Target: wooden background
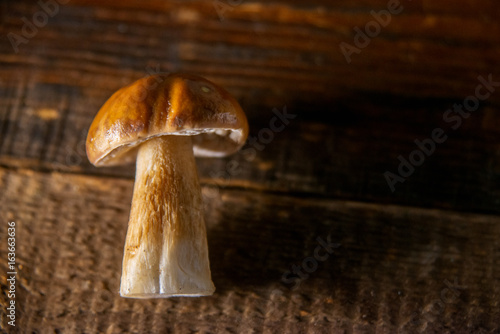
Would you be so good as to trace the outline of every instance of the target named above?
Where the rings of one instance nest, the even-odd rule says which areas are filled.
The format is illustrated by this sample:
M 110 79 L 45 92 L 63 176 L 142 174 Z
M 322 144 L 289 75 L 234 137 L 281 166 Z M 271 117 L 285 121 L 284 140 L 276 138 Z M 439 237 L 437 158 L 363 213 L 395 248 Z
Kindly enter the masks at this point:
M 455 131 L 443 119 L 444 112 L 473 93 L 480 75 L 500 82 L 500 8 L 494 0 L 401 1 L 403 10 L 348 63 L 339 48 L 341 42 L 353 44 L 354 29 L 374 20 L 369 11 L 386 9 L 388 1 L 360 0 L 221 1 L 218 13 L 212 0 L 175 1 L 153 0 L 111 1 L 61 0 L 54 15 L 44 22 L 40 3 L 20 0 L 0 2 L 0 277 L 1 331 L 18 333 L 500 333 L 500 87 Z M 129 300 L 118 297 L 122 252 L 133 186 L 134 166 L 96 169 L 85 158 L 85 136 L 94 115 L 106 99 L 121 86 L 154 72 L 188 71 L 204 76 L 233 92 L 247 113 L 253 138 L 268 126 L 275 108 L 297 116 L 252 158 L 239 153 L 230 158 L 197 160 L 205 199 L 211 267 L 217 290 L 213 297 L 158 300 Z M 436 127 L 442 127 L 449 138 L 392 193 L 383 175 L 387 171 L 397 172 L 399 155 L 406 157 L 415 149 L 414 139 L 424 140 Z M 16 221 L 17 305 L 16 328 L 7 325 L 7 221 Z M 285 272 L 314 254 L 318 237 L 341 245 L 294 289 L 280 279 Z M 40 27 L 16 51 L 8 37 L 10 32 L 22 36 L 24 25 L 36 18 Z M 239 164 L 235 174 L 226 171 L 235 161 Z

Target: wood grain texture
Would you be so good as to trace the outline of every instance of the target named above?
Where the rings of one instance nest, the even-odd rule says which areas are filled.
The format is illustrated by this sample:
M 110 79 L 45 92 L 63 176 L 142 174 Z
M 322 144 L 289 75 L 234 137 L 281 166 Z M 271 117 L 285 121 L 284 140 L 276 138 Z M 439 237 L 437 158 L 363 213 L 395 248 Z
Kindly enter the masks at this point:
M 113 2 L 72 1 L 60 8 L 27 44 L 20 45 L 16 54 L 6 36 L 10 32 L 22 34 L 23 17 L 31 19 L 40 9 L 40 5 L 5 1 L 1 32 L 4 41 L 0 45 L 0 164 L 5 165 L 133 177 L 133 168 L 96 170 L 91 168 L 85 157 L 84 140 L 89 125 L 97 110 L 116 89 L 152 71 L 193 71 L 227 87 L 238 98 L 249 117 L 253 137 L 270 124 L 273 109 L 286 107 L 298 117 L 281 133 L 277 134 L 251 164 L 240 156 L 235 158 L 241 168 L 237 175 L 219 177 L 230 160 L 199 162 L 202 181 L 277 191 L 307 193 L 368 201 L 440 207 L 471 211 L 498 212 L 499 142 L 497 110 L 500 93 L 494 92 L 456 132 L 441 120 L 445 111 L 474 93 L 478 75 L 500 78 L 497 65 L 499 40 L 498 23 L 492 19 L 498 11 L 491 1 L 475 7 L 468 3 L 461 7 L 418 1 L 404 4 L 407 9 L 393 19 L 350 65 L 346 63 L 338 47 L 341 41 L 353 42 L 354 34 L 352 28 L 370 20 L 370 9 L 383 10 L 385 2 L 363 1 L 346 4 L 323 2 L 307 5 L 303 2 L 243 3 L 226 12 L 227 17 L 221 21 L 211 1 L 174 2 L 152 1 L 143 2 L 133 1 L 118 5 Z M 427 138 L 435 127 L 445 127 L 451 139 L 439 146 L 436 153 L 403 184 L 398 184 L 396 193 L 391 192 L 383 175 L 385 171 L 397 172 L 399 154 L 407 157 L 416 148 L 413 140 Z
M 0 169 L 1 221 L 16 220 L 18 277 L 18 324 L 23 332 L 104 332 L 108 333 L 199 332 L 239 333 L 256 332 L 274 333 L 279 329 L 286 333 L 377 332 L 445 332 L 451 329 L 456 333 L 498 333 L 500 287 L 499 254 L 500 222 L 499 217 L 397 206 L 382 206 L 353 202 L 270 195 L 255 191 L 223 190 L 213 197 L 213 187 L 203 187 L 213 280 L 218 290 L 213 297 L 158 300 L 131 300 L 118 297 L 121 256 L 133 184 L 131 180 L 50 173 L 40 173 L 27 170 L 12 171 Z M 318 237 L 341 245 L 296 287 L 282 282 L 281 277 L 294 264 L 300 266 L 307 257 L 314 257 Z M 449 284 L 455 287 L 456 298 L 445 290 Z M 0 301 L 3 309 L 8 298 L 2 294 Z M 6 224 L 0 224 L 0 232 L 5 235 Z M 6 258 L 6 250 L 1 248 L 0 257 Z M 0 268 L 5 273 L 5 262 L 1 261 Z M 1 285 L 7 284 L 3 275 Z
M 347 2 L 320 0 L 243 1 L 219 15 L 212 0 L 174 1 L 152 0 L 73 0 L 58 6 L 57 12 L 16 50 L 9 40 L 9 33 L 23 35 L 23 26 L 42 10 L 38 1 L 0 1 L 0 235 L 3 240 L 9 219 L 18 222 L 18 333 L 256 333 L 499 333 L 500 195 L 500 92 L 496 89 L 455 131 L 442 119 L 445 112 L 474 93 L 480 75 L 500 82 L 500 7 L 492 0 L 401 1 L 404 9 L 348 63 L 338 44 L 355 42 L 355 27 L 363 27 L 374 18 L 369 12 L 387 9 L 388 1 L 356 0 Z M 203 188 L 212 274 L 217 290 L 213 298 L 134 301 L 117 297 L 123 247 L 133 185 L 134 166 L 95 169 L 85 157 L 85 135 L 96 112 L 115 90 L 137 79 L 156 72 L 186 71 L 201 75 L 228 89 L 238 100 L 249 117 L 251 139 L 240 153 L 226 159 L 197 160 Z M 416 148 L 415 140 L 425 140 L 440 126 L 449 138 L 392 193 L 384 177 L 384 171 L 398 172 L 398 156 L 408 157 Z M 282 275 L 314 254 L 318 237 L 342 244 L 295 289 L 282 281 Z M 10 331 L 3 313 L 6 305 L 6 246 L 0 241 L 1 331 Z M 281 131 L 268 132 L 273 118 L 285 109 L 295 116 Z
M 20 47 L 15 57 L 10 43 L 1 43 L 4 62 L 16 69 L 16 80 L 27 76 L 26 67 L 34 68 L 38 78 L 55 83 L 82 85 L 81 74 L 95 86 L 115 90 L 122 85 L 119 79 L 142 76 L 146 67 L 159 65 L 163 71 L 191 71 L 219 80 L 225 86 L 233 87 L 239 99 L 252 99 L 263 96 L 278 102 L 277 97 L 292 96 L 305 103 L 353 94 L 363 91 L 391 93 L 408 96 L 461 98 L 469 94 L 470 82 L 483 72 L 499 74 L 495 63 L 500 51 L 498 44 L 499 34 L 498 11 L 493 0 L 485 1 L 479 6 L 456 8 L 444 16 L 443 11 L 456 6 L 431 4 L 427 1 L 404 2 L 408 10 L 392 18 L 391 23 L 358 55 L 353 55 L 353 63 L 348 65 L 339 47 L 340 42 L 354 43 L 354 26 L 362 27 L 373 18 L 369 11 L 387 8 L 387 1 L 356 2 L 347 6 L 336 2 L 302 3 L 266 3 L 245 1 L 227 12 L 221 22 L 212 1 L 168 2 L 135 0 L 124 5 L 109 1 L 103 2 L 87 1 L 73 1 L 61 7 L 59 13 L 27 44 Z M 6 6 L 9 14 L 2 28 L 3 32 L 21 32 L 22 24 L 21 17 L 30 16 L 41 9 L 35 4 L 9 2 Z
M 202 182 L 227 187 L 240 187 L 288 193 L 288 192 L 375 202 L 396 203 L 429 207 L 435 206 L 467 211 L 500 212 L 499 184 L 500 176 L 500 123 L 496 114 L 498 109 L 490 105 L 483 106 L 462 123 L 456 131 L 443 121 L 443 114 L 455 102 L 447 100 L 432 100 L 432 104 L 411 100 L 386 96 L 370 96 L 369 100 L 345 102 L 338 106 L 344 110 L 327 117 L 311 116 L 307 109 L 288 103 L 276 107 L 281 114 L 286 106 L 287 113 L 296 115 L 282 131 L 264 134 L 274 116 L 271 106 L 263 117 L 251 119 L 250 137 L 256 139 L 256 144 L 247 144 L 240 153 L 225 159 L 198 159 L 198 167 Z M 85 141 L 88 129 L 96 112 L 108 96 L 106 92 L 51 84 L 37 84 L 33 87 L 10 87 L 0 99 L 0 107 L 5 110 L 0 145 L 0 164 L 4 166 L 134 178 L 134 166 L 97 169 L 90 165 L 85 155 Z M 449 139 L 442 144 L 437 144 L 435 151 L 404 183 L 398 183 L 392 193 L 384 174 L 387 170 L 397 174 L 400 155 L 407 159 L 417 147 L 413 141 L 429 138 L 436 127 L 444 128 Z M 253 109 L 249 107 L 250 116 Z

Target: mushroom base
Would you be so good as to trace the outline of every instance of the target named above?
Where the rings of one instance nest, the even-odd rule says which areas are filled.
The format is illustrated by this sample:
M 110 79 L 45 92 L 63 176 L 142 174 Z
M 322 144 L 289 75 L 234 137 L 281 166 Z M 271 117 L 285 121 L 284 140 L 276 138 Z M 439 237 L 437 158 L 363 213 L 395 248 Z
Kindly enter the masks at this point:
M 203 206 L 201 192 L 193 153 L 191 136 L 166 136 L 154 138 L 142 144 L 138 153 L 135 185 L 124 253 L 120 293 L 121 297 L 138 298 L 162 298 L 178 296 L 201 296 L 212 295 L 215 290 L 210 273 L 205 225 L 203 215 Z

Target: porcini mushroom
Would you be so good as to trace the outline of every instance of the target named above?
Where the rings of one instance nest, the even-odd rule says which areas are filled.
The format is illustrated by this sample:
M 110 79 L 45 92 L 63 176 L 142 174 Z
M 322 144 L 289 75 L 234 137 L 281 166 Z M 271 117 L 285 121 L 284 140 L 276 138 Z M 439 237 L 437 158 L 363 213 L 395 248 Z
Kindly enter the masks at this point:
M 89 129 L 86 145 L 88 160 L 96 166 L 111 166 L 129 163 L 136 161 L 136 175 L 127 234 L 125 243 L 120 292 L 120 296 L 134 298 L 159 298 L 177 296 L 204 296 L 213 294 L 215 290 L 211 277 L 201 192 L 194 157 L 222 157 L 235 152 L 244 144 L 248 134 L 248 125 L 246 117 L 237 101 L 225 90 L 205 79 L 194 75 L 182 74 L 160 74 L 138 80 L 114 93 L 98 112 Z

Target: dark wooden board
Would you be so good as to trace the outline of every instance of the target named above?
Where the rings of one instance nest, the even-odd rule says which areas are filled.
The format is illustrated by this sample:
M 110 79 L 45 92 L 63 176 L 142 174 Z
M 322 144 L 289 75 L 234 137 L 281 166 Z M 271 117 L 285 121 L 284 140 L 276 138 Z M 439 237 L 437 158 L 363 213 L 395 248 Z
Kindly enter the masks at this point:
M 499 184 L 500 170 L 499 140 L 500 131 L 496 108 L 486 104 L 465 120 L 456 131 L 443 121 L 443 113 L 455 102 L 448 100 L 434 100 L 431 106 L 420 101 L 382 96 L 366 96 L 366 100 L 339 104 L 340 111 L 326 118 L 312 115 L 308 110 L 286 101 L 275 108 L 282 114 L 285 107 L 288 114 L 296 115 L 281 132 L 264 133 L 270 126 L 274 108 L 270 107 L 262 117 L 251 119 L 251 137 L 257 138 L 257 144 L 248 144 L 240 153 L 225 159 L 202 159 L 198 161 L 200 175 L 203 182 L 226 187 L 240 187 L 288 193 L 287 192 L 375 202 L 389 202 L 430 207 L 435 206 L 469 211 L 500 212 Z M 1 131 L 0 164 L 7 166 L 134 178 L 134 166 L 97 169 L 90 165 L 85 155 L 85 141 L 88 128 L 96 112 L 111 92 L 41 83 L 28 87 L 11 86 L 0 99 L 0 107 L 6 112 Z M 402 183 L 397 183 L 392 193 L 384 172 L 398 173 L 400 155 L 407 159 L 417 147 L 414 141 L 429 138 L 436 127 L 444 128 L 449 139 L 441 144 L 436 144 L 435 152 Z M 249 106 L 250 118 L 253 109 Z
M 287 97 L 293 97 L 296 103 L 321 104 L 329 111 L 337 110 L 330 102 L 342 97 L 356 95 L 361 92 L 389 93 L 420 98 L 441 97 L 462 99 L 470 94 L 478 75 L 494 74 L 500 76 L 498 65 L 500 26 L 496 19 L 500 13 L 493 0 L 483 1 L 481 6 L 452 6 L 448 3 L 436 5 L 421 1 L 403 2 L 408 10 L 393 16 L 390 23 L 359 53 L 352 56 L 352 62 L 348 64 L 338 45 L 342 42 L 354 45 L 355 27 L 362 27 L 373 19 L 369 10 L 384 10 L 388 2 L 374 1 L 354 2 L 348 5 L 339 2 L 257 3 L 245 1 L 227 12 L 227 17 L 221 21 L 211 1 L 168 2 L 160 1 L 128 1 L 126 5 L 112 1 L 74 1 L 60 6 L 59 11 L 27 44 L 20 45 L 17 55 L 7 37 L 10 32 L 22 34 L 23 17 L 29 18 L 42 9 L 35 3 L 6 2 L 1 30 L 2 40 L 0 47 L 1 76 L 7 81 L 23 81 L 36 77 L 43 81 L 68 85 L 88 85 L 114 91 L 129 79 L 144 75 L 148 68 L 159 68 L 163 71 L 192 71 L 215 79 L 232 89 L 239 99 L 246 101 L 263 100 L 274 107 Z M 500 100 L 497 93 L 490 101 L 497 104 Z M 442 13 L 453 7 L 449 14 Z
M 133 177 L 133 168 L 94 170 L 85 159 L 84 144 L 87 129 L 96 111 L 115 89 L 152 71 L 191 71 L 204 75 L 229 89 L 240 101 L 250 117 L 252 136 L 269 126 L 273 109 L 287 107 L 297 118 L 249 163 L 241 157 L 199 163 L 203 181 L 278 191 L 308 193 L 341 198 L 492 212 L 499 212 L 498 179 L 498 121 L 496 116 L 500 94 L 496 92 L 455 132 L 441 120 L 447 109 L 474 93 L 478 75 L 498 77 L 499 24 L 491 19 L 498 11 L 491 0 L 473 8 L 464 3 L 463 12 L 456 8 L 444 16 L 445 5 L 413 2 L 384 29 L 358 56 L 357 60 L 348 65 L 338 49 L 339 42 L 353 40 L 354 34 L 348 26 L 359 26 L 370 20 L 369 7 L 382 11 L 384 3 L 365 1 L 348 4 L 319 2 L 316 7 L 302 3 L 244 3 L 227 12 L 228 17 L 221 21 L 211 2 L 132 2 L 119 6 L 113 2 L 72 1 L 59 7 L 59 12 L 15 53 L 6 36 L 9 32 L 22 33 L 23 17 L 30 18 L 40 10 L 39 5 L 19 2 L 5 2 L 1 29 L 3 41 L 0 45 L 0 163 L 5 165 Z M 391 192 L 383 173 L 397 171 L 399 154 L 407 157 L 415 148 L 414 140 L 427 138 L 435 127 L 446 127 L 451 139 L 439 146 L 436 153 L 403 184 L 397 184 L 395 193 Z M 217 177 L 231 159 L 237 159 L 242 171 L 230 177 Z M 401 57 L 410 52 L 412 59 Z
M 499 332 L 500 264 L 500 222 L 498 217 L 390 205 L 384 206 L 354 202 L 264 194 L 260 192 L 222 189 L 215 197 L 213 187 L 204 187 L 211 267 L 217 291 L 213 297 L 141 301 L 119 298 L 118 291 L 122 252 L 133 182 L 111 178 L 0 169 L 0 221 L 16 221 L 18 327 L 24 332 L 76 332 L 137 333 L 186 331 L 232 333 L 261 332 L 322 333 L 426 332 L 482 333 Z M 307 257 L 314 257 L 318 237 L 338 244 L 331 254 L 294 289 L 295 283 L 284 284 L 281 277 L 294 264 L 300 266 Z M 6 224 L 0 224 L 0 233 L 5 236 Z M 8 298 L 1 294 L 2 311 Z M 1 248 L 0 257 L 6 259 L 6 250 Z M 2 260 L 0 267 L 4 273 L 7 265 Z M 457 290 L 446 290 L 448 284 Z M 7 283 L 2 275 L 2 288 Z

